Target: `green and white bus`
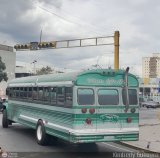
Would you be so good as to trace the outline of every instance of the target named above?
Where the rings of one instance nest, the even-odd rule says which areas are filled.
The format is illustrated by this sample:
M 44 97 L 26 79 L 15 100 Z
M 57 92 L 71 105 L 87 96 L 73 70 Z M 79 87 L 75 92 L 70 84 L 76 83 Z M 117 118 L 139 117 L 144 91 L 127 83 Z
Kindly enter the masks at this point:
M 116 71 L 111 69 L 96 69 L 92 70 L 88 70 L 81 72 L 64 73 L 25 77 L 12 80 L 8 85 L 7 91 L 8 95 L 8 102 L 5 103 L 3 107 L 3 114 L 2 125 L 5 129 L 14 122 L 27 126 L 36 130 L 36 136 L 38 144 L 44 145 L 48 143 L 51 137 L 60 138 L 73 143 L 86 143 L 112 141 L 133 141 L 138 140 L 139 136 L 139 102 L 138 104 L 139 84 L 137 78 L 128 72 L 129 69 Z

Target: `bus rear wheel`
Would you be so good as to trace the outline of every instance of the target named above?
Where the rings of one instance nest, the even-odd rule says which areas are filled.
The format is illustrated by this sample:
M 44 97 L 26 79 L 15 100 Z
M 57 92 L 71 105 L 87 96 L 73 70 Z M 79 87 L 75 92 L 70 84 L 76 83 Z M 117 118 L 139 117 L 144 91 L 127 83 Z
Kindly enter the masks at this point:
M 5 108 L 3 111 L 2 124 L 3 129 L 4 128 L 8 128 L 9 120 L 8 122 L 7 116 L 7 112 Z
M 41 145 L 48 145 L 49 143 L 49 135 L 47 134 L 46 133 L 45 127 L 42 120 L 39 120 L 37 124 L 36 131 L 36 135 L 37 143 Z

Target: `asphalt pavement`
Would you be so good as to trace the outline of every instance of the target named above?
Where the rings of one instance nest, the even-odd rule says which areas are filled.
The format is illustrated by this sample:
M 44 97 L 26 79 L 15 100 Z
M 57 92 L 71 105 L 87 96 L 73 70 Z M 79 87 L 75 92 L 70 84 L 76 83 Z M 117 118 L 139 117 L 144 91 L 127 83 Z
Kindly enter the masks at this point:
M 146 151 L 150 152 L 159 153 L 159 158 L 160 156 L 160 108 L 155 109 L 151 109 L 141 108 L 140 111 L 140 124 L 139 122 L 140 128 L 139 135 L 139 139 L 138 141 L 124 142 L 123 143 L 133 147 L 140 148 Z
M 151 108 L 148 109 L 144 107 L 140 108 L 140 121 L 143 120 L 141 121 L 146 120 L 148 120 L 157 119 L 157 115 L 158 107 L 157 109 Z

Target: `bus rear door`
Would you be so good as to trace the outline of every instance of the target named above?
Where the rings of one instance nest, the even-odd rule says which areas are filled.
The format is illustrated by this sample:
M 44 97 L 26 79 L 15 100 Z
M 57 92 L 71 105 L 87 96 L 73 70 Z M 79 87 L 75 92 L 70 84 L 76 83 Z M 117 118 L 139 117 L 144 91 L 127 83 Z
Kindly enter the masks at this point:
M 106 134 L 109 135 L 107 139 L 109 140 L 113 140 L 114 138 L 112 135 L 116 132 L 121 130 L 121 123 L 120 118 L 121 108 L 120 103 L 119 90 L 115 88 L 97 88 L 97 106 L 98 104 L 97 113 L 97 132 L 101 133 L 101 132 Z

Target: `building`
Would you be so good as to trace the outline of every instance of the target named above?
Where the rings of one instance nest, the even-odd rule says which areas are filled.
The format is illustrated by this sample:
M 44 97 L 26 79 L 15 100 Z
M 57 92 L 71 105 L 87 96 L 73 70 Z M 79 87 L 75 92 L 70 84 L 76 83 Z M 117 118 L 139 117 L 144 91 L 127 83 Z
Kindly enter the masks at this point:
M 160 53 L 153 53 L 153 56 L 151 57 L 144 57 L 142 60 L 142 78 L 147 78 L 145 79 L 149 78 L 147 79 L 154 78 L 160 78 Z
M 0 43 L 0 55 L 2 59 L 2 60 L 5 64 L 6 68 L 5 72 L 7 72 L 8 80 L 9 81 L 13 79 L 14 77 L 15 79 L 15 72 L 16 56 L 16 52 L 13 51 L 13 47 L 8 46 L 4 45 L 1 45 Z M 1 96 L 5 95 L 7 84 L 7 82 L 3 81 L 1 82 L 0 83 L 0 96 Z
M 25 77 L 33 75 L 33 72 L 28 68 L 24 66 L 16 66 L 15 71 L 15 76 L 16 78 Z
M 146 57 L 142 58 L 142 79 L 140 81 L 140 91 L 143 95 L 147 96 L 145 95 L 152 96 L 152 95 L 155 96 L 160 95 L 160 53 L 153 53 L 152 57 Z

